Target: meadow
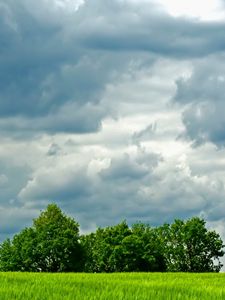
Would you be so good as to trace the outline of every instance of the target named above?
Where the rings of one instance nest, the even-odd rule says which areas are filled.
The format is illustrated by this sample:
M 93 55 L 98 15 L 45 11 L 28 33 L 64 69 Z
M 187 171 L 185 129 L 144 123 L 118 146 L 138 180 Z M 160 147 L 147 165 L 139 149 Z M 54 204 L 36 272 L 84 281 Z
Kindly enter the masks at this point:
M 62 300 L 130 300 L 134 299 L 141 300 L 147 300 L 151 299 L 158 300 L 175 300 L 180 299 L 185 300 L 189 299 L 196 300 L 225 300 L 225 274 L 215 274 L 211 273 L 199 274 L 177 273 L 125 273 L 103 274 L 98 274 L 72 273 L 68 274 L 32 273 L 0 273 L 0 300 L 36 299 L 41 300 Z

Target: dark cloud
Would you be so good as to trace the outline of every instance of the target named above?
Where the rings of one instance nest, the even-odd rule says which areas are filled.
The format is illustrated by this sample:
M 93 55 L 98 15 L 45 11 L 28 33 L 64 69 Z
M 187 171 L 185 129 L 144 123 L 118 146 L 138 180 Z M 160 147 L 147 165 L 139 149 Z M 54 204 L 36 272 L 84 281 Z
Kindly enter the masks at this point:
M 32 222 L 33 215 L 31 210 L 26 210 L 23 206 L 22 208 L 17 199 L 17 195 L 30 178 L 32 172 L 30 167 L 26 164 L 18 160 L 18 162 L 15 161 L 15 157 L 10 157 L 10 153 L 9 155 L 3 153 L 3 147 L 1 147 L 0 160 L 0 221 L 1 227 L 0 238 L 0 242 L 5 238 L 10 236 L 28 224 Z
M 19 198 L 22 203 L 26 203 L 34 207 L 39 207 L 53 201 L 59 203 L 61 207 L 69 211 L 78 217 L 84 227 L 98 220 L 98 225 L 103 225 L 109 218 L 116 219 L 127 217 L 132 209 L 134 204 L 138 206 L 139 196 L 139 189 L 142 184 L 144 185 L 150 180 L 153 170 L 158 164 L 161 158 L 158 154 L 152 153 L 147 153 L 140 148 L 134 158 L 126 153 L 112 160 L 109 166 L 98 171 L 94 167 L 94 174 L 89 173 L 91 161 L 87 164 L 79 167 L 75 164 L 68 164 L 66 156 L 62 157 L 62 161 L 53 166 L 47 167 L 33 174 L 32 178 L 19 193 Z M 84 215 L 88 218 L 85 220 L 82 219 Z
M 225 120 L 223 112 L 225 108 L 224 103 L 220 102 L 216 104 L 212 102 L 204 103 L 194 104 L 184 111 L 183 116 L 183 122 L 186 129 L 184 133 L 184 136 L 192 140 L 194 146 L 198 146 L 203 144 L 207 142 L 212 142 L 218 147 L 224 147 L 225 143 Z
M 60 158 L 55 155 L 48 157 L 48 163 L 34 170 L 17 195 L 18 199 L 13 203 L 9 204 L 9 213 L 19 213 L 14 227 L 7 226 L 6 218 L 4 220 L 5 232 L 13 233 L 24 224 L 20 217 L 25 210 L 24 225 L 28 223 L 29 216 L 33 215 L 37 216 L 40 209 L 44 209 L 48 203 L 55 202 L 66 212 L 73 217 L 80 223 L 82 230 L 94 230 L 96 226 L 105 226 L 119 222 L 123 219 L 127 219 L 130 224 L 137 221 L 147 222 L 153 225 L 158 225 L 164 222 L 170 222 L 175 218 L 186 218 L 196 215 L 204 214 L 205 218 L 210 221 L 220 220 L 222 216 L 218 210 L 222 209 L 225 192 L 225 184 L 218 178 L 203 174 L 199 175 L 196 169 L 194 175 L 187 161 L 183 160 L 179 162 L 175 160 L 174 162 L 164 158 L 160 154 L 148 151 L 142 147 L 136 147 L 130 152 L 119 152 L 109 160 L 94 159 L 95 153 L 91 158 L 85 159 L 76 155 L 61 153 Z M 3 185 L 7 184 L 6 176 L 1 176 Z M 53 148 L 59 148 L 52 144 Z
M 122 66 L 123 58 L 114 58 L 97 52 L 88 52 L 81 46 L 75 33 L 69 37 L 72 27 L 77 28 L 79 19 L 76 12 L 69 16 L 62 10 L 62 17 L 55 13 L 54 0 L 51 11 L 45 1 L 39 2 L 38 13 L 34 12 L 35 2 L 31 5 L 26 0 L 16 4 L 10 1 L 6 4 L 1 2 L 2 25 L 0 31 L 2 45 L 0 63 L 1 74 L 0 79 L 0 114 L 2 125 L 1 130 L 26 130 L 54 132 L 85 132 L 98 130 L 101 120 L 107 113 L 107 108 L 102 107 L 100 103 L 101 94 L 107 81 L 113 78 L 113 73 L 117 64 L 116 70 Z M 44 7 L 48 7 L 49 19 L 45 14 Z M 71 21 L 68 26 L 66 16 Z
M 224 101 L 225 85 L 225 72 L 224 55 L 218 55 L 216 56 L 210 56 L 205 59 L 198 61 L 194 64 L 193 71 L 190 77 L 186 78 L 182 78 L 178 79 L 176 83 L 177 87 L 177 91 L 175 97 L 176 101 L 183 104 L 192 103 L 206 102 L 208 101 L 213 102 L 217 102 Z
M 177 91 L 175 97 L 175 101 L 187 106 L 183 113 L 183 120 L 186 130 L 184 135 L 189 138 L 194 142 L 194 145 L 199 145 L 210 141 L 220 147 L 225 145 L 225 119 L 224 115 L 225 103 L 225 74 L 224 55 L 219 56 L 210 57 L 199 62 L 194 67 L 193 72 L 189 78 L 182 78 L 177 81 Z
M 16 196 L 24 185 L 25 185 L 31 173 L 31 169 L 26 165 L 22 165 L 14 163 L 5 159 L 5 161 L 4 162 L 2 158 L 0 158 L 0 167 L 1 171 L 0 176 L 0 188 L 1 192 L 0 197 L 0 205 L 10 203 L 10 201 L 16 200 Z
M 110 167 L 106 169 L 101 172 L 101 177 L 106 180 L 113 180 L 118 181 L 123 180 L 121 181 L 134 180 L 140 180 L 147 175 L 149 171 L 147 167 L 143 164 L 141 164 L 136 161 L 132 161 L 132 160 L 128 154 L 124 154 L 124 156 L 123 157 L 119 159 L 115 159 L 111 161 Z
M 132 4 L 128 1 L 105 1 L 99 0 L 94 2 L 87 1 L 80 11 L 81 15 L 88 17 L 88 23 L 85 22 L 81 23 L 79 28 L 84 45 L 91 48 L 112 51 L 144 51 L 156 53 L 157 55 L 170 56 L 178 58 L 183 58 L 198 57 L 219 51 L 223 51 L 225 44 L 223 41 L 224 23 L 200 22 L 193 19 L 173 17 L 168 15 L 157 7 L 155 3 Z
M 81 106 L 81 107 L 75 103 L 66 104 L 54 114 L 50 114 L 45 116 L 27 117 L 22 117 L 20 116 L 4 118 L 0 119 L 0 131 L 10 135 L 16 137 L 34 136 L 36 132 L 48 132 L 49 134 L 62 133 L 83 133 L 97 131 L 101 126 L 101 118 L 105 115 L 107 106 L 102 105 L 96 105 L 91 103 L 87 103 Z
M 54 143 L 52 143 L 49 148 L 49 149 L 47 153 L 48 156 L 53 156 L 57 155 L 61 153 L 61 148 L 58 144 Z
M 78 168 L 76 165 L 72 164 L 69 166 L 57 166 L 49 168 L 45 168 L 36 174 L 33 174 L 33 178 L 29 180 L 24 188 L 20 191 L 19 196 L 20 199 L 26 199 L 29 203 L 29 198 L 34 200 L 35 199 L 45 200 L 46 202 L 50 201 L 54 201 L 58 202 L 62 199 L 62 201 L 69 201 L 72 199 L 76 199 L 77 202 L 80 199 L 90 196 L 92 184 L 87 175 L 85 168 Z
M 80 223 L 82 228 L 89 229 L 93 226 L 103 226 L 116 223 L 125 218 L 130 223 L 141 220 L 156 225 L 165 222 L 170 222 L 175 218 L 185 218 L 204 213 L 210 221 L 215 220 L 215 202 L 220 206 L 225 193 L 224 185 L 218 180 L 211 180 L 210 178 L 203 176 L 192 175 L 191 170 L 186 162 L 174 164 L 164 160 L 159 154 L 148 152 L 138 147 L 136 153 L 131 154 L 123 153 L 117 157 L 113 158 L 108 166 L 92 174 L 90 172 L 90 161 L 86 167 L 78 168 L 74 165 L 67 165 L 63 167 L 59 165 L 44 169 L 36 174 L 33 174 L 33 178 L 23 189 L 20 193 L 20 199 L 32 207 L 41 207 L 52 201 L 56 201 L 60 206 L 74 216 Z
M 126 68 L 130 61 L 142 60 L 144 65 L 146 58 L 144 52 L 152 55 L 181 58 L 197 57 L 224 50 L 223 34 L 224 30 L 224 23 L 201 23 L 190 19 L 174 18 L 162 12 L 152 3 L 139 5 L 124 1 L 87 1 L 77 10 L 70 11 L 58 8 L 55 1 L 40 1 L 38 7 L 35 1 L 27 1 L 23 0 L 19 2 L 9 1 L 0 1 L 0 36 L 1 40 L 0 73 L 0 114 L 2 126 L 2 130 L 15 131 L 18 127 L 19 131 L 33 130 L 33 132 L 43 131 L 50 132 L 86 132 L 99 130 L 102 118 L 112 113 L 107 106 L 103 107 L 101 100 L 106 85 L 118 79 L 120 75 Z M 70 107 L 69 116 L 65 118 L 66 110 Z
M 14 234 L 19 232 L 21 230 L 26 226 L 31 226 L 32 224 L 32 220 L 36 217 L 37 217 L 40 212 L 40 210 L 32 208 L 24 207 L 20 205 L 17 204 L 19 203 L 11 203 L 11 205 L 8 205 L 4 207 L 2 205 L 0 208 L 1 229 L 0 236 L 0 242 L 1 242 L 7 238 L 11 238 Z

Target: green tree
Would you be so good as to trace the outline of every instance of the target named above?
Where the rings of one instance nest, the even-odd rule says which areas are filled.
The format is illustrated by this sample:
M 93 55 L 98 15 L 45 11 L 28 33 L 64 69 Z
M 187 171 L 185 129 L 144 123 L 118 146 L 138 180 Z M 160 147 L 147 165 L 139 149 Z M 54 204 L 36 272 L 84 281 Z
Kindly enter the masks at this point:
M 82 235 L 80 239 L 81 241 L 81 245 L 83 250 L 83 254 L 84 262 L 83 271 L 90 273 L 95 272 L 96 272 L 97 268 L 97 263 L 95 255 L 96 239 L 96 233 L 89 233 L 91 234 L 83 235 Z
M 11 243 L 10 239 L 6 239 L 0 246 L 0 271 L 12 271 L 14 270 L 13 259 L 13 252 Z
M 224 255 L 223 247 L 223 243 L 219 235 L 214 231 L 207 230 L 205 220 L 195 217 L 186 221 L 179 220 L 175 220 L 173 224 L 166 224 L 160 228 L 161 239 L 164 243 L 164 254 L 168 271 L 195 272 L 217 272 L 221 270 L 222 265 L 218 259 Z
M 114 226 L 103 228 L 99 228 L 96 232 L 82 237 L 82 244 L 86 254 L 85 265 L 85 272 L 118 272 L 149 271 L 164 271 L 165 267 L 164 258 L 161 252 L 160 244 L 158 242 L 156 229 L 151 228 L 150 226 L 139 223 L 134 225 L 130 229 L 125 221 L 124 221 Z
M 132 226 L 132 235 L 139 239 L 141 247 L 140 247 L 138 252 L 135 253 L 139 253 L 139 257 L 138 261 L 137 270 L 141 271 L 162 272 L 166 270 L 166 268 L 164 256 L 162 243 L 161 243 L 159 234 L 158 233 L 158 228 L 154 228 L 146 224 L 141 223 L 137 223 Z
M 86 254 L 85 267 L 85 271 L 90 272 L 109 272 L 122 271 L 121 266 L 119 262 L 116 258 L 117 257 L 116 253 L 117 253 L 123 239 L 131 234 L 131 232 L 125 220 L 117 225 L 109 227 L 103 228 L 98 228 L 94 234 L 93 233 L 82 237 L 82 244 Z
M 15 235 L 12 241 L 12 251 L 13 267 L 15 271 L 36 271 L 38 270 L 37 243 L 37 232 L 33 229 L 35 228 L 24 228 L 19 234 Z
M 42 212 L 38 218 L 33 221 L 33 226 L 25 229 L 13 237 L 12 242 L 7 240 L 1 245 L 0 252 L 1 268 L 5 271 L 11 270 L 14 271 L 33 271 L 56 272 L 78 271 L 82 270 L 83 257 L 82 256 L 82 248 L 79 239 L 79 225 L 72 218 L 68 217 L 62 212 L 58 206 L 54 204 L 51 204 L 47 206 L 46 210 Z
M 114 226 L 103 228 L 98 228 L 95 233 L 79 236 L 79 224 L 73 219 L 65 215 L 56 204 L 50 204 L 33 223 L 32 227 L 24 229 L 13 237 L 12 240 L 8 239 L 3 242 L 0 246 L 0 271 L 29 271 L 62 272 L 74 271 L 97 272 L 167 271 L 182 272 L 218 272 L 222 266 L 219 259 L 224 255 L 223 243 L 219 235 L 215 231 L 211 231 L 206 228 L 206 222 L 202 219 L 196 217 L 186 221 L 180 220 L 176 220 L 171 224 L 166 224 L 157 228 L 153 228 L 146 224 L 138 223 L 129 228 L 128 224 L 124 221 Z
M 38 218 L 34 220 L 34 228 L 37 234 L 37 246 L 38 268 L 44 271 L 50 272 L 67 271 L 78 271 L 81 269 L 82 261 L 82 251 L 81 246 L 79 242 L 79 227 L 78 223 L 71 218 L 62 213 L 59 207 L 54 204 L 50 204 L 45 211 L 42 212 Z
M 18 234 L 13 237 L 11 242 L 10 239 L 6 239 L 1 245 L 0 250 L 0 271 L 37 271 L 36 265 L 38 260 L 35 258 L 36 252 L 36 233 L 33 228 L 25 228 Z

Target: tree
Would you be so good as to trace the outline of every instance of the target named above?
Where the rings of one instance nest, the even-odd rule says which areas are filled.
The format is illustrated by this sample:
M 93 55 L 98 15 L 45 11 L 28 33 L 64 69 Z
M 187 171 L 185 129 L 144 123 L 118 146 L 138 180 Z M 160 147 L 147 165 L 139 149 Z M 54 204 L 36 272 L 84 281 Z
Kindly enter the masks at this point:
M 32 228 L 26 228 L 22 230 L 19 234 L 15 235 L 12 241 L 12 253 L 13 267 L 15 271 L 37 271 L 38 269 L 38 263 L 37 242 L 37 233 L 34 228 L 30 227 Z
M 137 223 L 132 226 L 132 235 L 139 239 L 141 247 L 138 249 L 140 250 L 135 252 L 138 253 L 139 251 L 139 257 L 138 261 L 137 270 L 141 271 L 152 272 L 162 272 L 166 270 L 166 268 L 164 256 L 163 249 L 158 232 L 158 228 L 154 228 L 146 224 L 141 223 Z
M 12 247 L 10 239 L 7 239 L 1 244 L 0 249 L 0 271 L 12 271 L 14 270 L 13 259 Z
M 117 225 L 109 227 L 103 228 L 98 228 L 94 234 L 87 235 L 82 237 L 81 241 L 86 254 L 85 265 L 85 272 L 111 272 L 122 271 L 119 259 L 115 259 L 120 257 L 116 256 L 116 255 L 123 239 L 131 234 L 131 232 L 126 222 L 124 221 Z
M 95 253 L 96 237 L 96 233 L 89 233 L 91 234 L 83 235 L 81 237 L 81 243 L 83 251 L 84 263 L 84 267 L 83 271 L 86 272 L 93 273 L 91 272 L 96 272 L 98 263 L 95 260 Z
M 160 228 L 161 239 L 164 241 L 164 253 L 168 271 L 193 272 L 219 272 L 222 266 L 222 265 L 218 259 L 224 255 L 223 247 L 223 243 L 219 235 L 214 231 L 208 231 L 205 225 L 206 224 L 205 220 L 195 217 L 186 221 L 179 220 L 175 220 L 173 224 L 170 225 L 166 224 Z
M 0 271 L 35 271 L 37 270 L 36 266 L 37 260 L 35 257 L 36 253 L 36 233 L 33 228 L 25 228 L 18 234 L 13 237 L 11 242 L 10 239 L 6 239 L 1 245 L 0 250 Z
M 54 204 L 50 204 L 45 211 L 41 213 L 39 217 L 34 221 L 34 228 L 37 234 L 37 246 L 38 268 L 42 270 L 47 272 L 70 271 L 77 271 L 81 270 L 82 260 L 82 251 L 81 246 L 79 242 L 79 227 L 78 223 L 71 218 L 62 213 L 59 207 Z
M 12 242 L 7 240 L 1 245 L 0 254 L 1 266 L 3 270 L 24 271 L 64 272 L 71 271 L 78 271 L 82 270 L 82 249 L 79 240 L 79 225 L 71 218 L 62 213 L 62 212 L 58 206 L 54 204 L 50 204 L 40 215 L 38 218 L 33 221 L 33 227 L 25 229 L 13 237 Z
M 124 221 L 114 226 L 97 229 L 96 233 L 92 233 L 82 237 L 82 244 L 86 254 L 85 263 L 85 272 L 123 272 L 146 271 L 164 271 L 165 267 L 164 258 L 161 252 L 160 244 L 158 243 L 156 230 L 147 225 L 139 223 L 134 225 L 130 229 L 125 221 Z
M 3 242 L 0 246 L 0 271 L 24 271 L 67 272 L 81 271 L 90 272 L 125 272 L 142 271 L 151 272 L 158 271 L 187 272 L 218 272 L 222 266 L 219 259 L 224 255 L 223 243 L 219 235 L 214 231 L 207 230 L 205 220 L 198 218 L 193 218 L 186 221 L 180 220 L 176 220 L 171 224 L 165 224 L 160 227 L 153 228 L 148 225 L 140 223 L 136 223 L 131 227 L 124 221 L 114 226 L 103 228 L 98 228 L 95 233 L 79 236 L 79 224 L 73 219 L 65 215 L 56 204 L 50 204 L 33 222 L 33 226 L 24 229 L 13 237 L 12 240 L 8 239 Z

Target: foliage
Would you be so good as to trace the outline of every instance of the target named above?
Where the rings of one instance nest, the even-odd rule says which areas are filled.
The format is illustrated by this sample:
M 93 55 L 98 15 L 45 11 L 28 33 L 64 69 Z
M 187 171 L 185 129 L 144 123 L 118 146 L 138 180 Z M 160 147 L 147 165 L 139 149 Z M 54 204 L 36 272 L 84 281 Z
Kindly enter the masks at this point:
M 205 220 L 196 217 L 185 221 L 177 220 L 171 225 L 166 224 L 160 228 L 161 237 L 164 245 L 164 254 L 166 261 L 168 271 L 185 272 L 218 272 L 222 266 L 218 259 L 224 255 L 223 247 L 223 243 L 219 235 L 214 231 L 208 231 L 205 225 Z
M 96 234 L 92 233 L 89 235 L 83 236 L 81 240 L 84 249 L 86 249 L 85 272 L 116 272 L 161 271 L 165 271 L 164 258 L 157 242 L 156 231 L 147 225 L 141 223 L 135 224 L 130 229 L 125 221 L 115 226 L 97 229 Z
M 14 269 L 13 255 L 12 246 L 10 239 L 7 239 L 1 244 L 0 249 L 0 256 L 1 258 L 0 263 L 0 267 L 1 271 L 13 271 Z
M 50 204 L 44 212 L 42 212 L 38 218 L 33 221 L 33 227 L 25 229 L 13 237 L 12 241 L 7 240 L 1 245 L 0 254 L 0 268 L 4 271 L 42 271 L 46 272 L 71 271 L 80 271 L 82 264 L 82 250 L 79 241 L 79 226 L 77 222 L 63 214 L 59 208 L 54 204 Z
M 0 271 L 9 271 L 76 272 L 78 271 L 87 272 L 162 272 L 166 271 L 175 272 L 219 272 L 222 266 L 219 260 L 224 254 L 223 247 L 223 243 L 219 235 L 214 231 L 209 231 L 204 220 L 196 217 L 186 221 L 180 220 L 176 220 L 171 224 L 165 224 L 162 226 L 153 228 L 146 224 L 140 223 L 133 224 L 131 227 L 124 221 L 116 225 L 103 228 L 99 228 L 93 233 L 79 237 L 79 224 L 73 219 L 65 215 L 56 204 L 50 204 L 33 223 L 32 227 L 24 229 L 13 237 L 12 240 L 8 239 L 3 242 L 0 246 Z
M 131 234 L 131 231 L 125 221 L 124 221 L 119 224 L 111 227 L 102 228 L 98 228 L 95 234 L 86 235 L 82 237 L 81 242 L 83 246 L 86 250 L 85 271 L 88 272 L 109 272 L 122 271 L 121 266 L 118 260 L 119 258 L 120 245 L 124 238 L 125 238 Z

